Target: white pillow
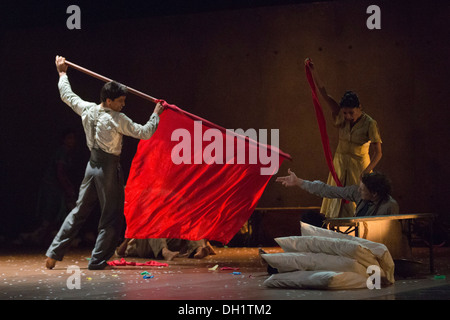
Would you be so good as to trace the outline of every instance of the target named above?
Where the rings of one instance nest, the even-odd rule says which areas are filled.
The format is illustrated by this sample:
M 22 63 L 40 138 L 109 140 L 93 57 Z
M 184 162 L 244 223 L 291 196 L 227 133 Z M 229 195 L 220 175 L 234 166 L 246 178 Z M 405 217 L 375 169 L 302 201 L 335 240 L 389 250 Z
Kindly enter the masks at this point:
M 359 274 L 351 272 L 316 271 L 294 271 L 296 272 L 291 272 L 275 274 L 266 279 L 263 284 L 268 287 L 277 288 L 290 288 L 313 289 L 330 289 L 339 290 L 363 288 L 367 288 L 366 282 L 368 278 Z
M 263 254 L 260 256 L 272 267 L 277 269 L 280 273 L 296 271 L 325 270 L 345 272 L 354 272 L 367 277 L 367 268 L 363 266 L 354 259 L 350 258 L 322 253 L 298 252 L 283 252 L 285 253 Z
M 386 278 L 389 283 L 395 283 L 394 274 L 395 264 L 389 251 L 384 244 L 378 243 L 361 238 L 352 236 L 322 228 L 317 227 L 307 224 L 303 222 L 300 222 L 301 230 L 301 234 L 304 236 L 318 236 L 341 239 L 355 241 L 359 243 L 366 248 L 370 250 L 375 257 L 376 257 L 381 268 L 384 272 Z
M 369 265 L 378 265 L 378 261 L 371 251 L 357 242 L 352 240 L 331 238 L 316 236 L 292 236 L 290 237 L 286 237 L 276 238 L 275 240 L 285 252 L 302 252 L 323 253 L 331 255 L 340 256 L 354 259 L 367 268 Z
M 319 236 L 331 238 L 336 238 L 348 240 L 355 241 L 359 243 L 370 250 L 374 255 L 380 258 L 387 251 L 388 251 L 387 247 L 383 244 L 374 242 L 363 238 L 356 237 L 349 235 L 310 225 L 300 221 L 301 231 L 301 236 Z

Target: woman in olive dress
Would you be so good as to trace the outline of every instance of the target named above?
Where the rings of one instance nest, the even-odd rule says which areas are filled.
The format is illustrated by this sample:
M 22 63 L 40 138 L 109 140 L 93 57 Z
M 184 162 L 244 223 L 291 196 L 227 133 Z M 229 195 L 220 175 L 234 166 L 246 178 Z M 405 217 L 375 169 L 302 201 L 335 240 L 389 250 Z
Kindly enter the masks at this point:
M 362 174 L 372 172 L 382 157 L 382 142 L 376 121 L 363 111 L 357 95 L 351 91 L 345 92 L 339 104 L 334 98 L 329 95 L 320 79 L 313 63 L 310 59 L 309 61 L 304 61 L 311 71 L 314 80 L 320 94 L 326 103 L 331 109 L 334 123 L 339 131 L 339 142 L 333 160 L 336 173 L 343 186 L 358 184 Z M 322 204 L 321 211 L 327 218 L 346 217 L 354 216 L 356 205 L 352 202 L 346 202 L 339 199 L 330 199 L 324 198 Z M 337 185 L 330 173 L 327 184 L 332 185 Z M 372 156 L 368 155 L 371 147 Z

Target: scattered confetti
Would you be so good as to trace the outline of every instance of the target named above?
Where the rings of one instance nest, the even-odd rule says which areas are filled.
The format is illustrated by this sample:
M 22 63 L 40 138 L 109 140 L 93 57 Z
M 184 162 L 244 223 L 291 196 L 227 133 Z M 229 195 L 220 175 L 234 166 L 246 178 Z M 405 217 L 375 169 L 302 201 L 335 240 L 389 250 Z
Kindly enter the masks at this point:
M 217 270 L 219 266 L 217 263 L 216 265 L 208 269 L 208 270 L 213 271 Z

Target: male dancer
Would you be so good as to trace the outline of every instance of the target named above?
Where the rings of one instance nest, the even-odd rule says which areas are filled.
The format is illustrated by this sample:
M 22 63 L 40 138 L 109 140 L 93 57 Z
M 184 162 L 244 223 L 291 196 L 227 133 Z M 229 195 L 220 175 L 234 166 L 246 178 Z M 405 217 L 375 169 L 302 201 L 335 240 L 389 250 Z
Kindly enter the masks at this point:
M 56 56 L 56 66 L 59 76 L 58 86 L 62 100 L 68 105 L 81 117 L 86 137 L 87 145 L 91 152 L 84 178 L 80 187 L 79 194 L 76 206 L 68 215 L 54 239 L 47 252 L 46 267 L 50 269 L 54 268 L 57 261 L 61 261 L 70 244 L 96 204 L 99 200 L 101 212 L 96 243 L 88 266 L 90 270 L 104 269 L 116 248 L 123 222 L 124 194 L 123 174 L 119 163 L 122 146 L 123 134 L 139 139 L 149 139 L 155 131 L 159 122 L 159 116 L 164 110 L 162 103 L 157 103 L 153 113 L 145 125 L 136 124 L 124 114 L 120 112 L 125 105 L 127 91 L 126 87 L 114 81 L 106 83 L 101 90 L 101 103 L 97 104 L 85 101 L 73 93 L 66 73 L 68 68 L 64 57 Z

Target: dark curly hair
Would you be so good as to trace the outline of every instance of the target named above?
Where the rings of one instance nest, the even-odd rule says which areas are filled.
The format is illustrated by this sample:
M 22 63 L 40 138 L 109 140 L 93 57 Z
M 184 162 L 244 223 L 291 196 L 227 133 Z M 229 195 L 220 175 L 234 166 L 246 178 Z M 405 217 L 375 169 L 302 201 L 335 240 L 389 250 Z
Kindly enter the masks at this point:
M 341 99 L 340 104 L 339 104 L 341 108 L 347 107 L 350 108 L 357 108 L 360 106 L 360 102 L 358 97 L 356 93 L 352 91 L 346 91 Z
M 361 178 L 362 183 L 364 184 L 371 193 L 377 193 L 380 199 L 384 200 L 388 199 L 392 191 L 391 182 L 387 177 L 387 176 L 379 172 L 374 172 L 370 173 L 363 174 Z
M 123 85 L 115 81 L 112 81 L 107 83 L 103 86 L 101 90 L 100 95 L 101 102 L 105 102 L 108 98 L 112 100 L 114 100 L 122 96 L 126 96 L 128 91 L 126 86 Z

